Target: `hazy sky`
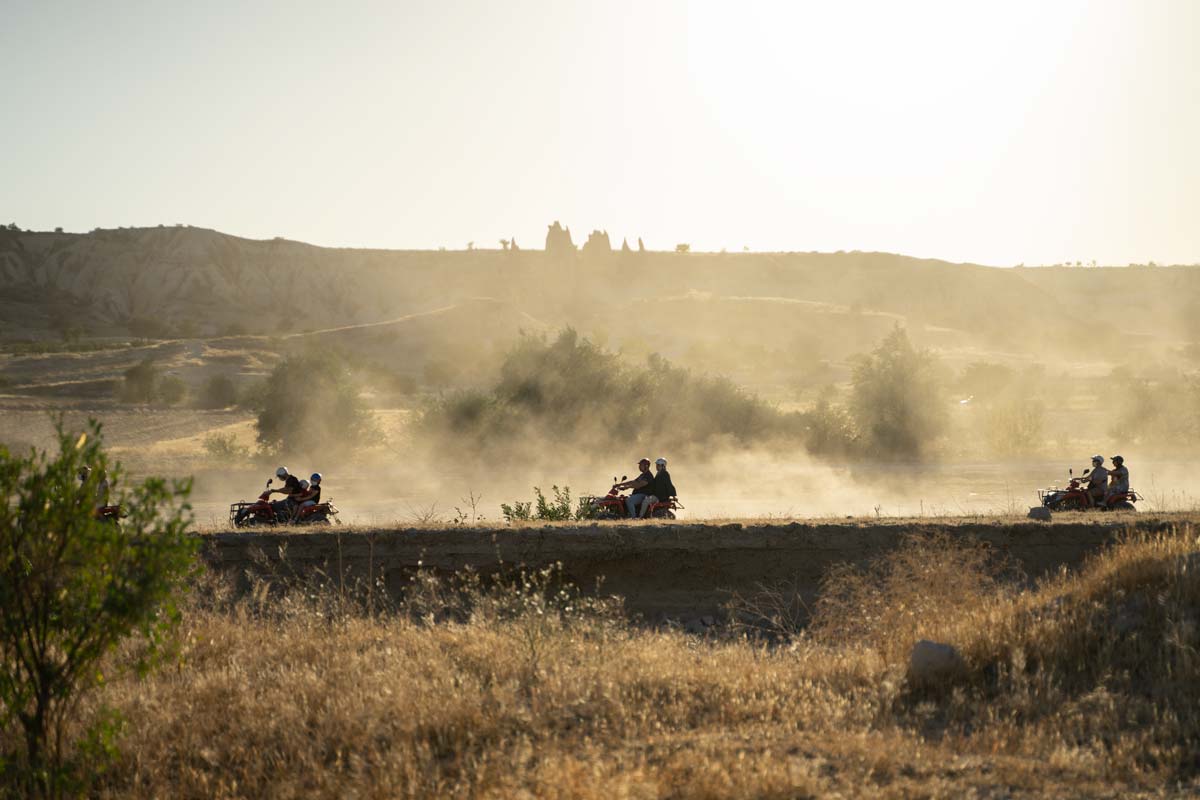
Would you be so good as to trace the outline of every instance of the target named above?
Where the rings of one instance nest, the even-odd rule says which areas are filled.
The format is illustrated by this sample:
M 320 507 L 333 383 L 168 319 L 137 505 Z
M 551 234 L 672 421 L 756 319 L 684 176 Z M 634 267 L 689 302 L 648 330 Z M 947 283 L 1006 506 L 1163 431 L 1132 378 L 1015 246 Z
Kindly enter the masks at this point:
M 1200 262 L 1200 0 L 981 2 L 540 2 L 77 2 L 0 0 L 0 153 L 0 220 L 38 229 L 189 223 L 259 239 L 277 235 L 327 245 L 394 247 L 489 246 L 512 234 L 525 247 L 542 247 L 547 222 L 560 218 L 581 242 L 593 227 L 663 250 L 688 241 L 694 249 L 877 250 L 1003 265 L 1067 260 Z

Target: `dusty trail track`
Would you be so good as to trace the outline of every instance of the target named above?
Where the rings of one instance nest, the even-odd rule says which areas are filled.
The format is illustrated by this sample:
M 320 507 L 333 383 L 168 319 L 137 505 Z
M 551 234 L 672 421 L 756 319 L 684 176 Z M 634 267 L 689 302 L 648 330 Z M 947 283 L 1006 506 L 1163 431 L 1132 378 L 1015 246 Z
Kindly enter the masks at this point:
M 906 533 L 943 533 L 966 541 L 983 542 L 1014 558 L 1032 580 L 1067 565 L 1072 568 L 1131 529 L 1147 532 L 1166 529 L 1196 515 L 1113 516 L 1096 514 L 1059 518 L 1049 524 L 1010 519 L 795 522 L 788 524 L 676 524 L 561 526 L 485 529 L 477 528 L 292 531 L 204 534 L 203 554 L 212 568 L 245 578 L 246 573 L 304 575 L 320 570 L 335 576 L 341 568 L 350 579 L 381 575 L 390 592 L 399 593 L 418 565 L 447 574 L 470 566 L 486 573 L 521 564 L 537 568 L 561 561 L 567 580 L 588 590 L 603 578 L 603 593 L 624 596 L 630 611 L 655 624 L 672 618 L 688 624 L 720 614 L 732 591 L 751 596 L 763 585 L 794 581 L 807 602 L 815 599 L 821 578 L 831 565 L 842 562 L 862 563 L 895 547 Z

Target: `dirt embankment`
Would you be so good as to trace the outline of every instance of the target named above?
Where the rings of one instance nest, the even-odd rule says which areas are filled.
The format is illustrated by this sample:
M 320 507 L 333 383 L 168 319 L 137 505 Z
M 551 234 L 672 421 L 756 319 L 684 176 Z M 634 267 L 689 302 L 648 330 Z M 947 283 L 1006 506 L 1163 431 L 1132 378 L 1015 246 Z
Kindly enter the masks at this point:
M 536 568 L 560 562 L 567 579 L 588 590 L 603 580 L 602 593 L 624 596 L 629 609 L 653 624 L 671 619 L 689 622 L 720 615 L 732 592 L 747 596 L 784 580 L 798 587 L 807 602 L 815 599 L 821 578 L 831 565 L 843 562 L 862 563 L 895 547 L 907 533 L 939 533 L 986 544 L 1016 559 L 1031 580 L 1063 566 L 1075 566 L 1131 529 L 1147 532 L 1166 529 L 1184 520 L 1182 515 L 1123 517 L 1096 515 L 1048 524 L 1013 520 L 925 520 L 818 522 L 795 522 L 788 524 L 707 524 L 591 525 L 582 527 L 409 529 L 302 532 L 213 533 L 204 535 L 204 557 L 213 568 L 238 574 L 306 575 L 320 569 L 331 576 L 343 572 L 351 579 L 381 575 L 390 592 L 400 592 L 413 572 L 421 567 L 447 573 L 471 567 L 486 573 L 521 565 Z

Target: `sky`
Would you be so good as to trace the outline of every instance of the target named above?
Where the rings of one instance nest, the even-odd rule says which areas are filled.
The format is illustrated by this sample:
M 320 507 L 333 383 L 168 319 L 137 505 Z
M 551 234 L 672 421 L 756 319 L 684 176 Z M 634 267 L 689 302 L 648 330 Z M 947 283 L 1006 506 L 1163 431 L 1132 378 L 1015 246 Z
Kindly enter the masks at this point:
M 580 244 L 592 228 L 660 250 L 686 242 L 695 250 L 882 251 L 1003 266 L 1097 260 L 1101 264 L 1200 262 L 1200 0 L 941 2 L 705 2 L 701 0 L 341 2 L 76 2 L 0 0 L 0 153 L 0 221 L 39 230 L 185 223 L 254 238 L 279 236 L 329 246 L 403 248 L 497 247 L 501 237 L 540 249 L 548 223 L 561 219 Z

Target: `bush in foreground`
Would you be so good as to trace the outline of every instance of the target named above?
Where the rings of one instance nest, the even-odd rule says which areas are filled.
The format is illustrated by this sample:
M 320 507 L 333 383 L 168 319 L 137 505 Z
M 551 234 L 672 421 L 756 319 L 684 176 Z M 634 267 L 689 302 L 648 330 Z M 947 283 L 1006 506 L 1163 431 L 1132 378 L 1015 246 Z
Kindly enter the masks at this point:
M 0 737 L 0 777 L 15 795 L 56 796 L 81 789 L 85 773 L 102 768 L 115 730 L 112 717 L 94 713 L 91 725 L 81 725 L 75 716 L 88 693 L 107 680 L 98 663 L 128 637 L 138 633 L 141 645 L 113 666 L 141 670 L 152 664 L 177 617 L 172 597 L 192 565 L 193 544 L 184 537 L 191 516 L 184 501 L 190 487 L 151 479 L 118 498 L 128 515 L 119 527 L 93 518 L 98 482 L 106 464 L 96 423 L 77 437 L 58 429 L 59 451 L 54 457 L 41 452 L 18 457 L 0 448 L 0 589 L 0 717 L 7 732 L 14 721 L 22 735 Z M 75 475 L 84 464 L 93 467 L 89 481 L 81 486 Z

